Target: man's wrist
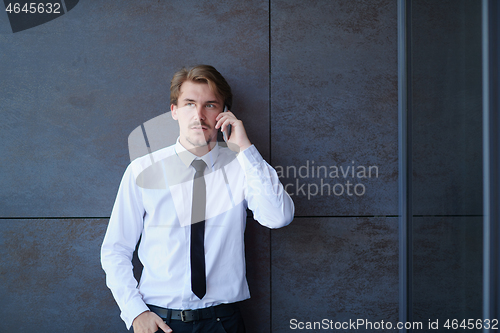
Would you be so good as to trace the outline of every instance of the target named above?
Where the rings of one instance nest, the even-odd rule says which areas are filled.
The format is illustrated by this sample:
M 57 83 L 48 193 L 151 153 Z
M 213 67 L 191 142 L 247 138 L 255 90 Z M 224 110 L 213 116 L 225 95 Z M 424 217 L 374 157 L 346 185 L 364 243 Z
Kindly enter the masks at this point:
M 140 313 L 140 314 L 136 316 L 132 322 L 132 326 L 133 325 L 136 319 L 145 313 L 150 312 L 150 310 L 146 310 Z
M 251 142 L 249 140 L 248 142 L 243 144 L 243 145 L 240 146 L 240 152 L 241 152 L 252 146 Z
M 146 312 L 149 312 L 150 310 L 145 303 L 144 303 L 141 298 L 141 301 L 137 300 L 132 303 L 134 304 L 130 304 L 131 307 L 127 309 L 128 310 L 124 313 L 125 317 L 124 319 L 126 323 L 128 328 L 129 328 L 134 325 L 133 324 L 134 320 L 141 315 Z

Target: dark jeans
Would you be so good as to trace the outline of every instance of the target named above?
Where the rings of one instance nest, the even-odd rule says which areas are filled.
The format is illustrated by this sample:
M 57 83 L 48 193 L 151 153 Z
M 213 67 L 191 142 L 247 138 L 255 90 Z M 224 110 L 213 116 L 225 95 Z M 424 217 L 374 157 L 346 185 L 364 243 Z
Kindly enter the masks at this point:
M 169 327 L 173 330 L 173 333 L 245 333 L 245 327 L 239 309 L 236 309 L 232 315 L 223 317 L 207 319 L 190 322 L 183 322 L 179 320 L 175 320 L 165 321 Z M 162 333 L 162 330 L 158 330 L 157 333 Z

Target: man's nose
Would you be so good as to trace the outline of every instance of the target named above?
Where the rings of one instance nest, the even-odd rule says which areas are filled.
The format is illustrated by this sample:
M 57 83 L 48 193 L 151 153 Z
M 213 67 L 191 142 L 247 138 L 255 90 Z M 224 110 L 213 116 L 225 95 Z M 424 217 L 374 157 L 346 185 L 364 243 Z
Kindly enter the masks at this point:
M 204 119 L 204 110 L 203 106 L 198 106 L 197 104 L 196 109 L 196 117 L 199 119 Z

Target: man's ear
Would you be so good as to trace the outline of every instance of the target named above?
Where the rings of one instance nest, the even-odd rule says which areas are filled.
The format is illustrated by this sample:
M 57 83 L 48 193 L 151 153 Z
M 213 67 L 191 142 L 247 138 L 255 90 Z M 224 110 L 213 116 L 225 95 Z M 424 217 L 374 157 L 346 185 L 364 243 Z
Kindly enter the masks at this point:
M 177 111 L 177 105 L 171 104 L 171 113 L 172 117 L 174 120 L 178 120 Z

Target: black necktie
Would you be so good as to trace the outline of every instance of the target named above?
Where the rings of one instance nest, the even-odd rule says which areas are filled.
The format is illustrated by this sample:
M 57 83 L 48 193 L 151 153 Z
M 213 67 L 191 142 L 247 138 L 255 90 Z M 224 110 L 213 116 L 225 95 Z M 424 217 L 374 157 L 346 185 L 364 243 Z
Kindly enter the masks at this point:
M 191 163 L 196 170 L 193 182 L 193 195 L 192 208 L 191 231 L 191 246 L 190 250 L 191 272 L 191 288 L 193 292 L 198 298 L 202 299 L 206 293 L 205 259 L 204 248 L 205 211 L 206 199 L 206 187 L 203 175 L 206 164 L 203 160 L 195 160 Z

